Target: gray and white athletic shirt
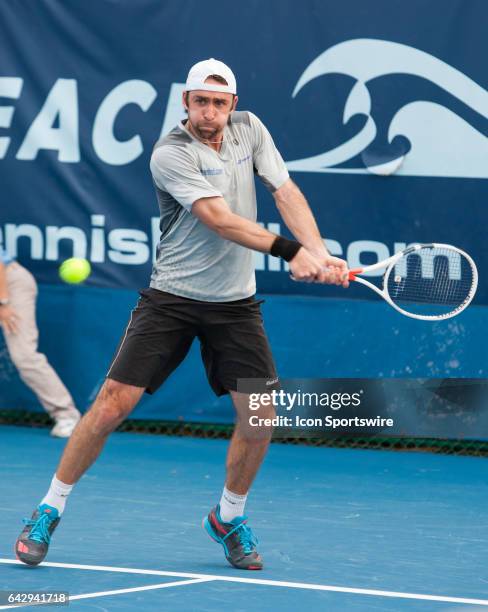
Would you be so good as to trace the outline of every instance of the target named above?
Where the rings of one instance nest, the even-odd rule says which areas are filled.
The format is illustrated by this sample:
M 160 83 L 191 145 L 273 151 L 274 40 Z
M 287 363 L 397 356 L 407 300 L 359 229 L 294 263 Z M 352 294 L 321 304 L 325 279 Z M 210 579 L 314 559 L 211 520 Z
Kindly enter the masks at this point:
M 254 173 L 258 175 L 271 192 L 277 190 L 289 177 L 286 167 L 267 129 L 253 113 L 243 111 L 232 113 L 231 123 L 224 129 L 222 148 L 219 153 L 196 139 L 181 123 L 155 145 L 150 164 L 151 171 L 157 194 L 161 217 L 160 225 L 161 237 L 151 278 L 151 287 L 180 296 L 210 302 L 239 300 L 253 295 L 256 289 L 252 250 L 222 238 L 191 214 L 192 204 L 200 198 L 222 196 L 233 212 L 252 221 L 256 221 L 256 200 Z

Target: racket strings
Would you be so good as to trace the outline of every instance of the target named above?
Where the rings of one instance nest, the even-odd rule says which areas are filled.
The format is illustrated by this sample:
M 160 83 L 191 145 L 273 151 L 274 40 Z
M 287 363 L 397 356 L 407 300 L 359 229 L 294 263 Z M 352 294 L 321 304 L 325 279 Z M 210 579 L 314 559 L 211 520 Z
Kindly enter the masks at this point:
M 470 297 L 475 279 L 475 275 L 469 260 L 456 250 L 443 247 L 425 247 L 410 253 L 406 253 L 389 272 L 387 279 L 387 290 L 393 302 L 405 310 L 415 314 L 444 315 L 461 307 Z

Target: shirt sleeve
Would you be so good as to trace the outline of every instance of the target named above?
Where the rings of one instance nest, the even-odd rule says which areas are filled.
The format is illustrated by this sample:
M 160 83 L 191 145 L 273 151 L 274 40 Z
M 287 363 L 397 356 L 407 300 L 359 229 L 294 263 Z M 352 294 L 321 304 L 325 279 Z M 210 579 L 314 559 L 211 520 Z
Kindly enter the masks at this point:
M 276 191 L 280 187 L 288 180 L 289 176 L 286 166 L 268 130 L 255 114 L 249 112 L 250 123 L 253 135 L 253 140 L 254 144 L 253 151 L 253 160 L 255 171 L 268 189 L 272 192 Z
M 222 193 L 207 181 L 201 173 L 195 160 L 183 147 L 175 146 L 163 146 L 158 148 L 153 152 L 150 163 L 150 168 L 154 182 L 160 189 L 167 192 L 174 198 L 190 213 L 194 202 L 200 198 L 209 197 L 221 197 Z

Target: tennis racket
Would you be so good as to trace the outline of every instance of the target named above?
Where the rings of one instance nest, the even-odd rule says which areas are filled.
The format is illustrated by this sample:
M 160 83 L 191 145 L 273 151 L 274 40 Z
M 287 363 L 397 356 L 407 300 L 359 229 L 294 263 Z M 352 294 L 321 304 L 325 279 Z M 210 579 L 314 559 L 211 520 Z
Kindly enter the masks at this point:
M 378 263 L 369 266 L 349 270 L 349 280 L 363 284 L 385 299 L 391 306 L 404 315 L 417 319 L 433 321 L 446 319 L 458 315 L 470 304 L 476 292 L 478 281 L 478 273 L 474 261 L 467 253 L 451 245 L 433 243 L 431 244 L 415 244 Z M 384 269 L 381 288 L 362 276 Z

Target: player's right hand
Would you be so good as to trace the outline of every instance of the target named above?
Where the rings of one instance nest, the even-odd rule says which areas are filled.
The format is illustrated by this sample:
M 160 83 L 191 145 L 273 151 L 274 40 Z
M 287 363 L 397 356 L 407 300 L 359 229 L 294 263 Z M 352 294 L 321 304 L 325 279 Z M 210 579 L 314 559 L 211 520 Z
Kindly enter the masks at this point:
M 302 247 L 289 264 L 291 277 L 297 281 L 310 283 L 341 284 L 343 283 L 340 269 L 335 267 L 324 267 L 323 263 L 320 258 L 316 257 L 303 247 Z
M 0 306 L 0 324 L 6 334 L 14 334 L 18 332 L 18 324 L 19 318 L 14 309 L 9 306 Z

